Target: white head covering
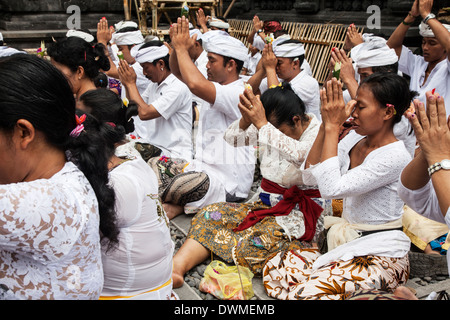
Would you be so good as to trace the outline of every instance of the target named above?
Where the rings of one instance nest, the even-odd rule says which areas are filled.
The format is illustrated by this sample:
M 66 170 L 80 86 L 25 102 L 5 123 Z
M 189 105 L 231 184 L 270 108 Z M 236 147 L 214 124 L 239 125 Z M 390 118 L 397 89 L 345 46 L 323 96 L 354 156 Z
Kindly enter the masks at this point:
M 199 29 L 195 28 L 194 29 L 190 29 L 189 32 L 191 38 L 195 33 L 197 36 L 196 40 L 200 40 L 201 39 L 203 34 L 202 33 Z
M 94 36 L 88 33 L 82 31 L 71 29 L 66 33 L 66 37 L 68 38 L 71 37 L 77 37 L 82 39 L 90 43 L 94 41 L 95 40 Z
M 205 51 L 236 59 L 244 62 L 245 63 L 248 58 L 248 50 L 246 46 L 239 40 L 231 36 L 227 33 L 223 31 L 219 30 L 211 30 L 202 35 L 202 44 Z
M 4 39 L 2 34 L 0 31 L 0 41 L 4 41 L 2 40 Z
M 138 63 L 151 63 L 154 61 L 164 57 L 168 55 L 170 53 L 169 52 L 168 48 L 164 45 L 160 46 L 153 46 L 138 50 L 135 58 Z
M 422 22 L 421 23 L 419 26 L 419 34 L 423 37 L 435 37 L 435 35 L 429 25 Z M 447 29 L 450 33 L 450 25 L 448 24 L 441 24 Z
M 211 27 L 215 27 L 221 29 L 229 29 L 229 24 L 217 18 L 214 17 L 213 16 L 209 22 L 209 26 Z
M 124 28 L 129 27 L 138 28 L 138 24 L 136 22 L 130 21 L 120 21 L 114 25 L 115 29 L 115 31 L 118 31 Z
M 389 48 L 389 47 L 386 43 L 387 41 L 383 38 L 369 34 L 367 35 L 363 35 L 363 40 L 364 42 L 352 48 L 351 52 L 351 56 L 356 65 L 357 68 L 364 68 L 382 66 L 390 65 L 398 62 L 398 57 L 394 49 Z
M 144 42 L 144 39 L 140 30 L 136 30 L 138 31 L 134 31 L 119 33 L 115 32 L 112 36 L 112 42 L 117 45 L 127 45 L 140 44 Z
M 294 57 L 298 57 L 305 54 L 305 50 L 303 44 L 299 43 L 290 43 L 286 44 L 282 43 L 280 43 L 273 47 L 273 51 L 276 57 L 290 58 Z
M 288 34 L 284 34 L 280 36 L 275 39 L 272 43 L 272 48 L 274 48 L 278 45 L 279 45 L 284 42 L 291 39 L 291 36 Z

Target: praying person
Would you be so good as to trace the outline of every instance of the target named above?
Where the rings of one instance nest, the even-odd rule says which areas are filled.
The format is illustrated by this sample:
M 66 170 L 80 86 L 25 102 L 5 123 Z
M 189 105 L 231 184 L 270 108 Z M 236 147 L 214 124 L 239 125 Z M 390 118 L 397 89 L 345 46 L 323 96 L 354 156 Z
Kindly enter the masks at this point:
M 442 18 L 432 13 L 433 0 L 415 0 L 407 16 L 392 34 L 387 43 L 392 48 L 395 50 L 399 58 L 399 70 L 410 77 L 410 89 L 419 92 L 418 100 L 426 102 L 426 91 L 438 91 L 444 99 L 447 110 L 447 114 L 450 114 L 450 81 L 448 81 L 450 72 L 450 58 L 449 54 L 450 46 L 450 20 L 448 12 L 443 11 Z M 403 45 L 404 38 L 410 27 L 419 16 L 423 19 L 419 27 L 419 32 L 422 39 L 422 46 L 423 56 L 413 54 L 412 51 Z
M 261 98 L 254 96 L 251 89 L 247 89 L 240 96 L 239 107 L 243 116 L 231 124 L 225 132 L 224 138 L 232 146 L 252 145 L 260 147 L 261 172 L 263 179 L 255 195 L 245 203 L 236 203 L 220 202 L 203 207 L 193 218 L 187 239 L 174 257 L 174 286 L 181 286 L 186 272 L 210 256 L 210 250 L 228 263 L 234 263 L 250 269 L 255 275 L 260 276 L 265 259 L 277 251 L 313 247 L 318 235 L 323 228 L 323 216 L 331 214 L 331 202 L 322 199 L 316 187 L 304 186 L 300 169 L 319 131 L 320 123 L 313 114 L 306 114 L 303 102 L 292 90 L 289 83 L 266 91 Z
M 320 251 L 306 250 L 281 251 L 267 260 L 263 272 L 263 280 L 269 296 L 282 300 L 343 299 L 358 289 L 379 289 L 391 292 L 407 281 L 409 272 L 408 254 L 411 240 L 402 232 L 403 201 L 398 197 L 396 187 L 400 173 L 412 158 L 403 143 L 397 140 L 393 132 L 394 123 L 400 121 L 402 114 L 409 108 L 413 95 L 405 79 L 393 73 L 375 73 L 361 83 L 357 93 L 357 98 L 346 105 L 343 100 L 342 84 L 335 79 L 328 81 L 321 93 L 322 125 L 304 165 L 303 177 L 306 184 L 317 184 L 323 199 L 344 198 L 342 217 L 325 217 L 325 242 L 320 241 Z M 339 142 L 340 126 L 352 115 L 354 129 Z
M 136 133 L 138 137 L 162 150 L 162 156 L 182 159 L 188 162 L 193 158 L 192 141 L 192 95 L 187 86 L 171 73 L 169 62 L 169 50 L 161 41 L 157 40 L 146 43 L 140 47 L 136 55 L 136 63 L 141 65 L 145 76 L 151 83 L 142 95 L 139 91 L 136 82 L 137 76 L 133 68 L 125 60 L 121 61 L 118 69 L 121 83 L 125 86 L 128 100 L 132 101 L 138 105 L 138 115 L 135 119 Z
M 204 77 L 195 65 L 189 55 L 189 49 L 195 41 L 196 36 L 189 37 L 188 21 L 183 17 L 178 19 L 177 24 L 172 26 L 170 33 L 173 52 L 170 56 L 170 65 L 173 73 L 188 86 L 192 93 L 205 101 L 202 106 L 196 142 L 195 155 L 193 160 L 185 168 L 181 167 L 176 173 L 168 189 L 163 186 L 165 207 L 170 218 L 185 212 L 196 212 L 204 206 L 212 203 L 224 201 L 239 201 L 247 197 L 254 178 L 255 157 L 252 149 L 248 147 L 242 147 L 234 148 L 228 145 L 223 138 L 223 134 L 229 125 L 241 116 L 238 107 L 239 95 L 244 89 L 244 84 L 239 75 L 247 55 L 247 49 L 241 41 L 221 31 L 209 31 L 202 36 L 203 45 L 208 54 L 207 74 L 208 80 Z M 163 161 L 156 164 L 164 166 L 169 165 L 171 161 Z M 177 188 L 182 188 L 182 181 L 186 181 L 184 189 L 175 192 Z M 169 168 L 159 174 L 163 175 Z
M 52 64 L 56 67 L 64 74 L 71 85 L 73 93 L 77 100 L 84 92 L 91 90 L 96 89 L 95 80 L 102 70 L 106 71 L 110 69 L 110 62 L 108 58 L 105 54 L 105 47 L 101 44 L 96 44 L 93 46 L 86 41 L 78 37 L 68 37 L 52 43 L 48 47 L 47 52 L 50 57 Z
M 84 130 L 84 118 L 77 118 L 75 112 L 75 100 L 69 83 L 64 75 L 47 61 L 32 55 L 22 54 L 0 59 L 0 128 L 1 150 L 0 183 L 1 196 L 0 205 L 0 299 L 45 300 L 97 300 L 103 288 L 103 268 L 101 258 L 101 245 L 108 251 L 117 246 L 119 231 L 117 227 L 114 191 L 109 185 L 105 140 L 94 131 Z

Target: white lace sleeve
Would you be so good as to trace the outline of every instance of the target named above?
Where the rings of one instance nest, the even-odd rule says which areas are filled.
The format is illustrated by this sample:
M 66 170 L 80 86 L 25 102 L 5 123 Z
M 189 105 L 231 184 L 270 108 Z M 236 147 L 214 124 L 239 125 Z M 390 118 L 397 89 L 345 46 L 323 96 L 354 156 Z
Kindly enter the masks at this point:
M 397 181 L 400 173 L 409 160 L 394 151 L 392 152 L 385 152 L 378 154 L 377 149 L 367 156 L 364 162 L 360 165 L 342 174 L 338 157 L 333 157 L 328 159 L 311 169 L 311 172 L 316 178 L 322 197 L 326 199 L 337 198 L 344 198 L 364 194 Z
M 306 158 L 307 155 L 314 141 L 315 137 L 316 136 L 312 136 L 312 140 L 307 137 L 300 140 L 296 140 L 286 135 L 276 128 L 270 123 L 268 123 L 259 129 L 259 142 L 261 146 L 270 146 L 270 152 L 278 154 L 288 161 L 300 166 Z
M 240 118 L 231 124 L 227 129 L 224 134 L 224 138 L 226 142 L 230 145 L 235 147 L 248 146 L 256 146 L 258 143 L 258 130 L 254 125 L 250 125 L 246 130 L 242 130 L 239 126 Z

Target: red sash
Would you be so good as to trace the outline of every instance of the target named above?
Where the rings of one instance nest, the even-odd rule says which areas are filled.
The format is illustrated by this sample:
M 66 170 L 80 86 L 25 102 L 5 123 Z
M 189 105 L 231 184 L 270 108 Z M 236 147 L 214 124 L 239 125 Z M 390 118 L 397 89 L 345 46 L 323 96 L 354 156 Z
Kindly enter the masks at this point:
M 298 240 L 306 241 L 310 241 L 314 236 L 316 229 L 317 220 L 324 209 L 310 198 L 320 198 L 321 196 L 318 189 L 301 190 L 296 186 L 294 186 L 289 189 L 284 188 L 275 183 L 263 178 L 262 181 L 261 186 L 263 190 L 269 193 L 281 194 L 283 195 L 283 199 L 270 209 L 261 209 L 263 210 L 250 211 L 246 217 L 237 228 L 233 229 L 234 232 L 245 230 L 260 221 L 269 216 L 279 216 L 288 215 L 297 204 L 304 216 L 305 228 L 305 234 Z

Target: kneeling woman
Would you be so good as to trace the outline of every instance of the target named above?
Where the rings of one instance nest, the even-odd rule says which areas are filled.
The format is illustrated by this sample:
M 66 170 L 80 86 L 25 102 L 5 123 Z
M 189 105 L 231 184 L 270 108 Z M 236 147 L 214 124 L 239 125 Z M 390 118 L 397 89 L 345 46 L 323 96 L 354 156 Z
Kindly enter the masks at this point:
M 323 198 L 344 198 L 342 218 L 325 217 L 327 248 L 322 255 L 318 251 L 304 250 L 281 251 L 270 257 L 264 267 L 263 279 L 268 295 L 280 299 L 343 299 L 356 289 L 379 289 L 390 292 L 407 281 L 409 270 L 408 252 L 410 245 L 409 239 L 402 231 L 403 201 L 397 196 L 397 183 L 401 172 L 411 159 L 403 143 L 395 138 L 393 127 L 410 105 L 413 96 L 406 81 L 398 75 L 381 73 L 370 76 L 361 83 L 357 93 L 357 99 L 345 105 L 342 94 L 342 85 L 334 79 L 326 84 L 326 88 L 321 91 L 321 111 L 323 122 L 316 140 L 306 160 L 303 176 L 306 183 L 317 183 Z M 339 128 L 351 114 L 353 118 L 354 129 L 338 144 Z
M 234 122 L 227 130 L 224 137 L 227 142 L 236 147 L 247 145 L 259 146 L 261 163 L 260 167 L 263 178 L 261 185 L 254 196 L 246 203 L 217 203 L 205 207 L 193 218 L 188 238 L 174 257 L 174 285 L 182 285 L 183 277 L 188 270 L 209 257 L 211 251 L 229 263 L 234 263 L 250 268 L 253 273 L 260 276 L 265 259 L 271 253 L 280 250 L 288 250 L 313 246 L 314 237 L 322 224 L 318 222 L 320 216 L 325 214 L 324 207 L 328 208 L 327 214 L 331 214 L 331 202 L 327 200 L 327 206 L 316 189 L 304 186 L 299 169 L 311 148 L 321 124 L 313 114 L 305 114 L 305 105 L 288 84 L 270 89 L 263 94 L 260 101 L 248 88 L 240 97 L 239 107 L 243 118 Z

